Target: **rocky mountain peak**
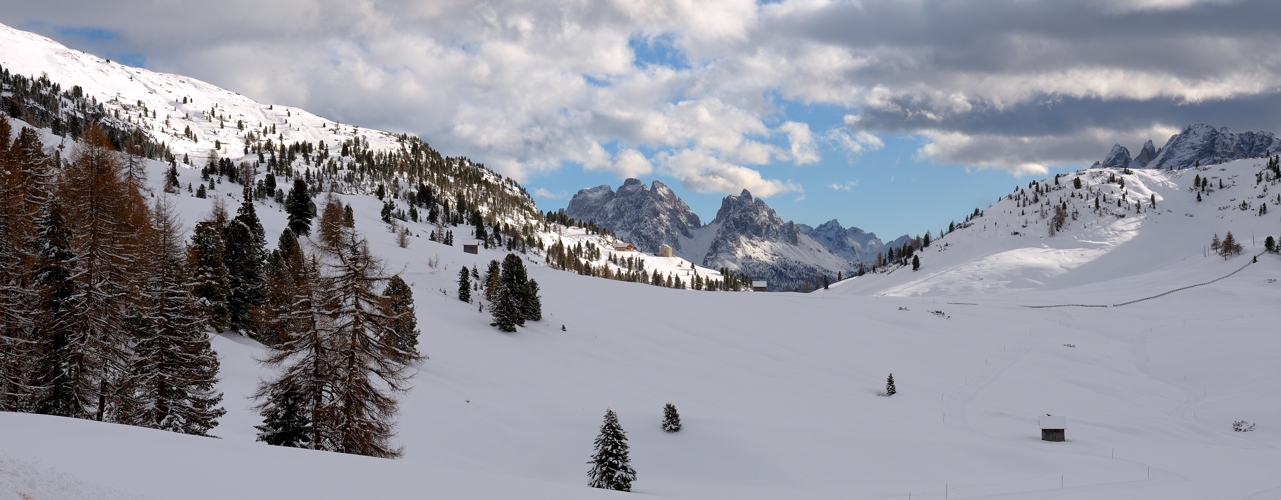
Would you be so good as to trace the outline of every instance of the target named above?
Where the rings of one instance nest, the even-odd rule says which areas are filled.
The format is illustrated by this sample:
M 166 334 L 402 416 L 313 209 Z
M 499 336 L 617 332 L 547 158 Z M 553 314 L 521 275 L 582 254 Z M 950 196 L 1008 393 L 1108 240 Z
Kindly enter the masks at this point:
M 1191 167 L 1198 164 L 1207 165 L 1248 158 L 1261 158 L 1281 149 L 1281 142 L 1273 133 L 1264 131 L 1235 133 L 1228 127 L 1216 127 L 1206 124 L 1190 124 L 1179 133 L 1171 136 L 1163 147 L 1156 149 L 1151 140 L 1145 143 L 1137 158 L 1129 160 L 1129 152 L 1119 144 L 1113 147 L 1107 158 L 1101 162 L 1096 162 L 1095 166 L 1119 168 L 1127 166 L 1133 168 L 1179 169 Z
M 609 228 L 644 252 L 655 252 L 664 243 L 679 251 L 682 238 L 692 238 L 692 231 L 702 226 L 699 217 L 663 183 L 655 181 L 648 187 L 638 179 L 629 178 L 615 191 L 607 185 L 581 190 L 572 197 L 566 210 L 567 215 L 575 219 L 594 222 L 600 226 Z
M 1120 144 L 1115 144 L 1108 156 L 1102 162 L 1099 166 L 1106 168 L 1125 168 L 1130 166 L 1132 159 L 1129 150 Z

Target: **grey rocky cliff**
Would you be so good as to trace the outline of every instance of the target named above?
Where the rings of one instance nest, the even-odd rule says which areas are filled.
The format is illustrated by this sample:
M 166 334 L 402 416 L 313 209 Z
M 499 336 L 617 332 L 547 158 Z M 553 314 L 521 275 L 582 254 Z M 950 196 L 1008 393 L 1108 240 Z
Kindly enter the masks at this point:
M 1152 141 L 1147 141 L 1136 158 L 1129 160 L 1129 150 L 1117 144 L 1102 162 L 1096 162 L 1093 167 L 1176 169 L 1188 168 L 1197 165 L 1211 165 L 1239 159 L 1262 158 L 1270 154 L 1276 154 L 1281 148 L 1281 142 L 1273 133 L 1264 131 L 1235 133 L 1226 127 L 1216 128 L 1205 123 L 1186 126 L 1181 132 L 1170 137 L 1162 148 L 1154 149 Z
M 664 243 L 680 251 L 682 237 L 688 239 L 693 237 L 693 231 L 702 227 L 699 217 L 662 182 L 654 181 L 648 189 L 639 179 L 626 179 L 616 192 L 608 185 L 581 190 L 573 196 L 566 209 L 566 215 L 577 220 L 594 222 L 599 226 L 608 228 L 642 251 L 653 253 Z
M 801 224 L 797 225 L 801 232 L 813 238 L 818 242 L 855 265 L 860 262 L 870 264 L 874 262 L 877 253 L 883 252 L 886 247 L 899 248 L 909 239 L 909 235 L 903 235 L 887 243 L 879 239 L 875 233 L 870 233 L 856 227 L 844 228 L 837 220 L 833 219 L 813 228 L 807 225 Z

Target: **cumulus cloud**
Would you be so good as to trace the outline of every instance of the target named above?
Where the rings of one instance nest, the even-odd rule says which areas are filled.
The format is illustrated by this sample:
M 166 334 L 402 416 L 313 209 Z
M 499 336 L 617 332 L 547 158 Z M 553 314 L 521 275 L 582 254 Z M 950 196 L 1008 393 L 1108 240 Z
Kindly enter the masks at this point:
M 787 135 L 790 145 L 790 156 L 795 165 L 803 165 L 817 162 L 821 159 L 817 150 L 813 134 L 807 124 L 799 122 L 788 121 L 777 128 Z
M 653 172 L 653 167 L 643 154 L 633 149 L 627 149 L 619 152 L 608 165 L 607 170 L 616 174 L 621 178 L 641 178 L 650 174 Z
M 656 172 L 712 192 L 801 192 L 800 186 L 761 176 L 776 161 L 804 165 L 820 162 L 827 146 L 854 156 L 885 147 L 878 134 L 917 134 L 927 141 L 918 156 L 975 167 L 1037 173 L 1048 165 L 1085 163 L 1105 154 L 1112 143 L 1164 138 L 1139 136 L 1202 121 L 1242 129 L 1281 129 L 1281 57 L 1269 48 L 1281 45 L 1281 3 L 1268 0 L 939 0 L 785 1 L 760 4 L 753 0 L 573 0 L 553 3 L 522 0 L 468 0 L 351 2 L 328 0 L 243 1 L 168 4 L 142 0 L 55 0 L 7 5 L 0 20 L 13 26 L 104 27 L 113 39 L 81 42 L 144 55 L 151 68 L 188 74 L 263 100 L 299 106 L 344 122 L 419 134 L 445 152 L 467 155 L 521 181 L 571 165 L 623 175 Z M 779 100 L 843 109 L 860 117 L 834 130 L 821 130 L 786 114 Z M 683 61 L 675 67 L 638 59 L 631 42 L 660 40 Z M 653 151 L 648 159 L 628 151 Z
M 757 197 L 769 197 L 780 193 L 793 192 L 803 193 L 802 187 L 789 181 L 764 179 L 759 171 L 727 162 L 705 152 L 686 149 L 675 153 L 663 155 L 663 168 L 666 174 L 678 179 L 683 187 L 702 193 L 714 193 L 735 194 L 745 188 Z
M 832 183 L 828 185 L 832 189 L 838 191 L 850 191 L 858 186 L 858 181 L 846 181 L 844 182 Z
M 558 193 L 554 193 L 544 188 L 536 188 L 533 192 L 533 196 L 540 198 L 558 200 L 567 198 L 567 194 L 563 192 Z

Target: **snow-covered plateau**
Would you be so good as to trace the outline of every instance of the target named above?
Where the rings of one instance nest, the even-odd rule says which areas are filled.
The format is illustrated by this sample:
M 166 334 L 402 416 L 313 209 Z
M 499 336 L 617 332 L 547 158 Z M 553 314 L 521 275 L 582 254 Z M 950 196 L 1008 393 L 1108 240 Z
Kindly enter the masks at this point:
M 373 252 L 412 286 L 424 359 L 401 401 L 395 443 L 404 446 L 404 458 L 393 460 L 271 446 L 254 441 L 261 418 L 251 407 L 257 382 L 272 373 L 258 363 L 266 348 L 237 334 L 214 334 L 226 414 L 206 438 L 86 420 L 0 412 L 0 499 L 451 498 L 501 499 L 652 498 L 708 499 L 985 498 L 1124 499 L 1281 498 L 1281 257 L 1263 252 L 1264 237 L 1281 235 L 1280 186 L 1257 159 L 1178 170 L 1085 170 L 1019 190 L 918 252 L 922 268 L 891 267 L 811 293 L 715 293 L 673 289 L 584 276 L 548 267 L 536 253 L 526 257 L 530 276 L 541 284 L 543 319 L 507 334 L 490 327 L 491 315 L 455 298 L 457 270 L 504 258 L 506 251 L 480 248 L 476 255 L 426 238 L 433 225 L 403 222 L 413 235 L 405 248 L 381 218 L 383 202 L 368 194 L 340 194 Z M 627 434 L 637 478 L 631 494 L 587 488 L 587 461 L 605 410 L 614 410 Z M 239 185 L 220 183 L 207 199 L 162 190 L 167 164 L 149 161 L 149 197 L 171 197 L 187 231 L 209 214 L 215 197 L 233 210 L 241 202 Z M 276 201 L 255 202 L 270 243 L 287 226 L 286 214 Z M 1066 442 L 1041 441 L 1038 416 L 1067 416 Z M 1212 238 L 1231 231 L 1244 249 L 1226 259 L 1206 249 Z M 614 242 L 575 228 L 539 233 L 546 239 Z M 646 256 L 646 264 L 667 273 L 692 272 L 688 261 Z M 665 403 L 678 407 L 684 429 L 670 434 L 659 426 Z M 179 167 L 181 185 L 201 184 L 199 171 Z M 1068 215 L 1052 236 L 1048 228 L 1057 205 Z M 898 394 L 878 397 L 892 372 Z M 1234 421 L 1255 423 L 1251 432 L 1234 432 Z M 63 141 L 46 129 L 41 135 L 51 147 Z M 1210 178 L 1210 189 L 1191 187 L 1200 178 Z M 233 96 L 215 109 L 233 109 Z M 147 106 L 163 111 L 169 100 Z

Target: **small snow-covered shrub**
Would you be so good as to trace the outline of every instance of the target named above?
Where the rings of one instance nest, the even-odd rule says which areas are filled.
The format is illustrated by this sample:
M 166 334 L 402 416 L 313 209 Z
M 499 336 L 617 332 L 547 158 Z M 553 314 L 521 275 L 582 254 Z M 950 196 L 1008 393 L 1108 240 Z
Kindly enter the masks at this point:
M 1255 430 L 1255 424 L 1247 422 L 1243 420 L 1235 421 L 1232 426 L 1234 431 L 1239 432 L 1249 432 Z

